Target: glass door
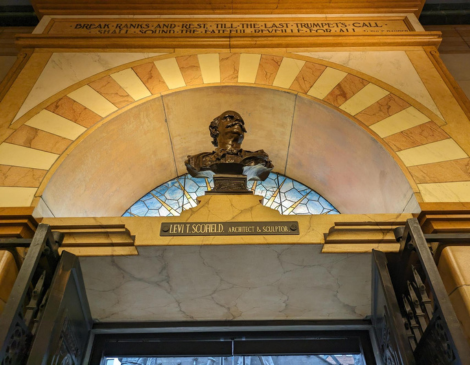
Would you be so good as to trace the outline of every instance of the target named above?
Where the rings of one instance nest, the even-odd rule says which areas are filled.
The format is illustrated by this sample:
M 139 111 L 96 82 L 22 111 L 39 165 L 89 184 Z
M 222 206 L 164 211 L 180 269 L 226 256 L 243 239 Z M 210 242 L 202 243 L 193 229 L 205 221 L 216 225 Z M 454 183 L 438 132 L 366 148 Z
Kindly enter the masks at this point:
M 110 334 L 109 328 L 106 333 L 96 334 L 89 364 L 94 365 L 318 365 L 367 365 L 376 363 L 368 330 L 292 331 L 285 324 L 274 328 L 270 331 L 253 329 L 249 331 L 244 328 L 237 331 L 230 329 L 225 332 L 208 332 L 207 327 L 200 331 L 191 327 L 191 332 L 165 333 L 142 333 Z M 185 330 L 179 326 L 178 331 Z

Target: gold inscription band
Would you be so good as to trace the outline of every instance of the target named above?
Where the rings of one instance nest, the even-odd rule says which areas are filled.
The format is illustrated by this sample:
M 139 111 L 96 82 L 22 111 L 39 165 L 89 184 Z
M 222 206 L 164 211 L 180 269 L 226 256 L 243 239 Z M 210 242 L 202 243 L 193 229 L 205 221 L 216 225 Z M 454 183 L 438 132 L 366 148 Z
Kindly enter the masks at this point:
M 247 20 L 228 20 L 224 22 L 211 20 L 158 20 L 130 20 L 126 19 L 110 20 L 86 20 L 54 19 L 52 24 L 48 29 L 48 34 L 75 34 L 79 35 L 90 34 L 110 35 L 123 34 L 138 34 L 143 36 L 162 35 L 207 35 L 238 34 L 273 35 L 320 35 L 350 33 L 376 33 L 407 32 L 411 31 L 405 19 L 373 19 L 341 18 L 324 20 L 310 19 L 297 19 L 288 21 L 281 19 L 275 20 L 271 19 L 251 21 Z

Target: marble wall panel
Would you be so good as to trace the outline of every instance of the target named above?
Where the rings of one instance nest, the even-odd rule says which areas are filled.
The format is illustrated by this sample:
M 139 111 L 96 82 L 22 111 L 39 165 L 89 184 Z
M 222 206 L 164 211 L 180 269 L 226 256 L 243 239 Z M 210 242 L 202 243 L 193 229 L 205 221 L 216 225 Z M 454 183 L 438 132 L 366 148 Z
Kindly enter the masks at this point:
M 216 83 L 220 83 L 220 71 L 219 58 L 219 54 L 213 53 L 211 54 L 198 54 L 198 58 L 201 70 L 202 77 L 205 84 Z
M 423 124 L 429 121 L 429 118 L 423 114 L 413 107 L 410 107 L 377 123 L 370 126 L 371 129 L 383 138 L 405 130 L 409 129 L 418 125 Z
M 252 245 L 248 246 L 202 246 L 153 247 L 140 249 L 140 255 L 132 257 L 100 257 L 80 258 L 88 298 L 94 319 L 101 321 L 129 321 L 228 320 L 311 319 L 360 319 L 370 314 L 370 285 L 371 259 L 369 254 L 320 254 L 321 246 L 311 245 Z
M 38 104 L 60 91 L 78 82 L 103 71 L 134 61 L 160 55 L 164 53 L 54 53 L 50 59 L 30 93 L 14 119 L 16 120 Z
M 307 182 L 319 193 L 324 196 L 342 213 L 382 213 L 403 211 L 409 204 L 410 199 L 414 199 L 411 188 L 402 172 L 389 153 L 370 135 L 352 121 L 335 111 L 306 98 L 298 96 L 296 104 L 294 122 L 291 137 L 286 175 L 299 181 Z
M 61 154 L 72 142 L 72 140 L 61 137 L 26 125 L 23 125 L 10 136 L 6 141 L 8 143 L 19 145 L 57 154 Z
M 322 99 L 328 95 L 336 86 L 339 83 L 348 75 L 347 73 L 330 67 L 327 67 L 317 80 L 307 94 L 317 98 Z
M 269 55 L 262 55 L 260 61 L 256 76 L 255 82 L 258 84 L 271 85 L 273 82 L 276 76 L 282 61 L 283 57 L 279 56 Z
M 292 84 L 291 83 L 290 89 L 303 93 L 307 93 L 323 72 L 326 68 L 326 66 L 309 62 L 306 62 Z
M 426 51 L 423 49 L 421 50 L 406 51 L 407 55 L 414 66 L 423 82 L 441 113 L 440 116 L 442 115 L 444 120 L 451 124 L 458 123 L 458 121 L 469 121 L 465 113 L 457 100 L 451 91 L 441 75 L 441 71 L 436 67 L 431 59 L 432 56 L 428 55 Z
M 470 201 L 470 181 L 458 181 L 460 182 L 432 183 L 422 184 L 418 184 L 422 197 L 425 202 L 466 202 Z
M 139 100 L 146 97 L 150 96 L 151 94 L 150 92 L 137 75 L 133 69 L 126 69 L 121 71 L 114 73 L 110 75 L 117 83 L 120 86 L 135 100 Z
M 161 98 L 156 98 L 121 114 L 105 124 L 79 144 L 55 172 L 43 194 L 43 198 L 55 216 L 119 216 L 146 192 L 174 177 L 176 173 Z
M 406 102 L 393 94 L 389 94 L 382 98 L 359 113 L 354 116 L 365 124 L 369 126 L 389 117 L 411 106 Z
M 369 107 L 376 102 L 386 97 L 389 93 L 388 91 L 373 84 L 369 83 L 356 94 L 342 104 L 340 108 L 351 115 L 355 115 Z
M 0 164 L 8 165 L 31 168 L 43 169 L 48 170 L 59 156 L 60 155 L 25 147 L 8 143 L 4 143 L 0 145 Z
M 414 179 L 418 183 L 436 183 L 447 182 L 470 181 L 470 158 L 465 158 L 461 159 L 435 163 L 416 166 L 411 166 L 409 170 Z
M 68 97 L 90 109 L 92 111 L 102 117 L 104 117 L 113 112 L 119 109 L 110 102 L 99 93 L 87 85 L 75 90 L 68 95 Z
M 254 83 L 256 79 L 261 58 L 261 54 L 240 54 L 240 65 L 238 77 L 238 82 L 243 83 Z
M 238 81 L 238 77 L 240 62 L 240 54 L 236 53 L 219 53 L 220 61 L 220 80 L 223 84 L 224 82 L 231 83 L 235 83 Z
M 115 79 L 108 75 L 100 79 L 90 82 L 88 85 L 109 101 L 115 106 L 119 108 L 123 107 L 135 101 L 115 80 Z
M 445 139 L 443 140 L 397 152 L 397 154 L 407 166 L 413 166 L 432 163 L 464 158 L 469 157 L 453 139 Z
M 186 86 L 182 73 L 177 62 L 174 58 L 167 59 L 156 61 L 154 63 L 165 82 L 169 89 L 173 89 Z
M 289 88 L 292 84 L 302 68 L 305 64 L 305 61 L 291 58 L 284 57 L 282 61 L 279 69 L 273 82 L 273 86 L 285 88 Z
M 369 82 L 352 74 L 348 74 L 323 100 L 335 106 L 340 106 L 365 87 Z
M 26 207 L 31 205 L 32 201 L 37 190 L 36 188 L 26 187 L 0 187 L 0 207 Z
M 153 62 L 149 62 L 151 63 L 146 63 L 141 65 L 135 66 L 132 68 L 137 75 L 142 81 L 150 92 L 153 94 L 157 94 L 163 91 L 168 90 L 168 87 L 162 77 L 160 73 Z
M 63 97 L 50 105 L 45 109 L 72 121 L 86 128 L 88 128 L 92 126 L 102 118 L 99 115 L 93 112 L 74 100 L 66 96 Z
M 199 64 L 199 60 L 197 55 L 190 55 L 186 56 L 181 56 L 176 58 L 179 67 L 183 76 L 185 82 L 188 86 L 200 84 L 204 83 L 202 78 L 201 69 Z
M 384 138 L 385 142 L 395 151 L 399 151 L 445 139 L 450 138 L 436 123 L 430 121 L 428 122 L 392 135 Z
M 25 125 L 71 140 L 74 140 L 86 130 L 86 128 L 58 115 L 47 110 L 42 110 L 25 123 Z
M 19 167 L 15 166 L 0 165 L 0 186 L 21 187 L 38 187 L 46 174 L 47 170 L 36 169 Z
M 209 133 L 208 127 L 213 118 L 228 110 L 237 110 L 245 120 L 247 131 L 243 144 L 244 149 L 253 151 L 263 149 L 268 153 L 275 167 L 275 171 L 284 172 L 287 156 L 291 125 L 294 109 L 295 95 L 274 90 L 245 87 L 222 86 L 222 87 L 195 89 L 167 95 L 163 97 L 178 173 L 182 174 L 186 173 L 184 162 L 188 155 L 214 150 Z
M 380 80 L 404 92 L 427 107 L 440 117 L 443 117 L 407 55 L 405 51 L 368 51 L 366 52 L 315 52 L 299 53 L 299 54 L 332 62 L 345 66 L 364 73 Z

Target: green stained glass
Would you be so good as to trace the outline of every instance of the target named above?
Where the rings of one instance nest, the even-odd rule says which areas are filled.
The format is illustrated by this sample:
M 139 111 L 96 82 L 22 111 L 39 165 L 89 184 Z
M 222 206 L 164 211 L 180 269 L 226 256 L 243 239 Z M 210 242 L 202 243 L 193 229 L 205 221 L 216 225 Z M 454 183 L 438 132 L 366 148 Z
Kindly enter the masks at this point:
M 279 211 L 283 215 L 340 214 L 325 198 L 324 198 L 313 190 L 299 182 L 279 174 L 271 173 L 265 181 L 261 182 L 248 181 L 248 187 L 256 195 L 263 196 L 263 205 Z M 195 207 L 197 203 L 197 197 L 204 195 L 207 190 L 213 188 L 213 179 L 194 178 L 187 174 L 162 184 L 145 195 L 130 207 L 122 216 L 128 217 L 133 216 L 179 216 L 182 211 Z

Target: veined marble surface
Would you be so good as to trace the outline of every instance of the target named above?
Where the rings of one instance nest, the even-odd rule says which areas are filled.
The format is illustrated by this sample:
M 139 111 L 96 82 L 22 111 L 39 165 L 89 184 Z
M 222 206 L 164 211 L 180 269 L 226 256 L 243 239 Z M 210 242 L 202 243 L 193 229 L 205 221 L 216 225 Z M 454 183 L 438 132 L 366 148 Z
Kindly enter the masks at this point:
M 314 52 L 298 53 L 298 54 L 328 61 L 342 65 L 364 73 L 380 80 L 404 92 L 431 110 L 443 119 L 443 117 L 407 55 L 405 51 L 369 51 L 365 52 Z
M 360 319 L 370 314 L 371 270 L 371 254 L 320 254 L 321 245 L 246 245 L 242 246 L 180 246 L 139 248 L 140 256 L 120 257 L 80 257 L 88 299 L 94 319 L 101 321 L 168 321 L 191 320 L 253 320 L 276 319 Z
M 54 53 L 51 57 L 30 93 L 15 117 L 15 121 L 37 105 L 58 92 L 78 82 L 103 71 L 128 63 L 138 60 L 160 55 L 165 53 Z

